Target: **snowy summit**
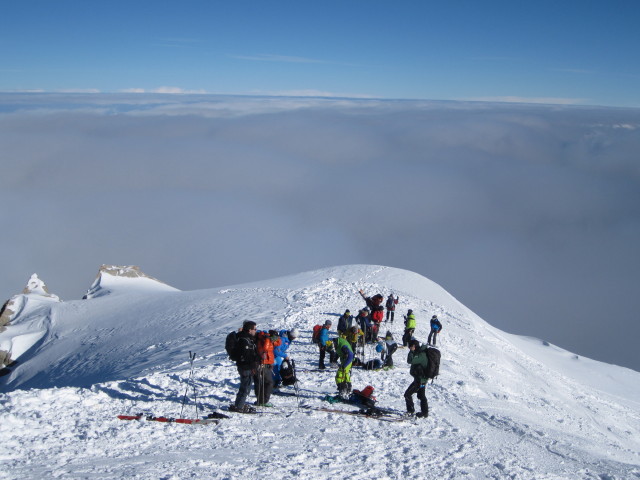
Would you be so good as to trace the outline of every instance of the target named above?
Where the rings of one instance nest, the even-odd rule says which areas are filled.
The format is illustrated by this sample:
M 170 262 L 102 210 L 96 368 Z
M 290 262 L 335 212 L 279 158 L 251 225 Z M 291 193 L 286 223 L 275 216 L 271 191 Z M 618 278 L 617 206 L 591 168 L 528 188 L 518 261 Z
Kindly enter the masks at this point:
M 6 302 L 1 316 L 0 439 L 1 478 L 22 479 L 61 478 L 119 478 L 166 479 L 287 478 L 306 479 L 363 477 L 379 479 L 422 478 L 589 479 L 640 478 L 640 373 L 578 356 L 541 340 L 510 335 L 491 326 L 431 280 L 409 271 L 377 266 L 347 265 L 249 284 L 182 292 L 144 274 L 136 267 L 103 266 L 83 300 L 59 301 L 34 274 L 24 292 Z M 381 335 L 389 330 L 400 344 L 404 328 L 402 317 L 412 308 L 417 320 L 415 338 L 426 344 L 431 316 L 436 314 L 444 326 L 437 340 L 442 356 L 439 376 L 426 389 L 430 417 L 422 419 L 400 417 L 405 410 L 404 392 L 411 382 L 406 347 L 394 354 L 394 368 L 386 370 L 351 369 L 353 389 L 374 386 L 378 405 L 392 412 L 394 421 L 320 410 L 326 408 L 353 413 L 353 405 L 324 401 L 337 392 L 333 369 L 318 371 L 318 347 L 311 342 L 313 326 L 332 320 L 331 337 L 335 338 L 338 317 L 348 308 L 355 315 L 365 304 L 359 292 L 399 296 L 395 321 L 381 324 Z M 298 385 L 283 387 L 271 397 L 272 407 L 259 407 L 255 415 L 228 412 L 239 387 L 238 371 L 223 348 L 227 334 L 241 327 L 244 320 L 256 321 L 259 330 L 299 329 L 300 334 L 288 350 L 297 367 Z M 229 416 L 216 422 L 194 425 L 145 421 L 146 416 L 201 419 L 213 412 Z M 364 362 L 380 356 L 372 344 L 364 349 Z M 141 415 L 140 421 L 119 420 L 118 415 Z

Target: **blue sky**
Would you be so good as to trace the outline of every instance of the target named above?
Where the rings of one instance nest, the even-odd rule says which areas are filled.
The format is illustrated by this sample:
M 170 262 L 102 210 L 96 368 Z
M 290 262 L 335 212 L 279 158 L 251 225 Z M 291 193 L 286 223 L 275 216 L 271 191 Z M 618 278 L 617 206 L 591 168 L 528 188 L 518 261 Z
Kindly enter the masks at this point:
M 633 1 L 489 1 L 414 2 L 366 1 L 247 1 L 108 1 L 21 1 L 3 2 L 0 20 L 0 91 L 88 91 L 111 92 L 134 91 L 163 91 L 238 94 L 315 95 L 446 100 L 491 100 L 640 107 L 640 28 L 640 3 Z

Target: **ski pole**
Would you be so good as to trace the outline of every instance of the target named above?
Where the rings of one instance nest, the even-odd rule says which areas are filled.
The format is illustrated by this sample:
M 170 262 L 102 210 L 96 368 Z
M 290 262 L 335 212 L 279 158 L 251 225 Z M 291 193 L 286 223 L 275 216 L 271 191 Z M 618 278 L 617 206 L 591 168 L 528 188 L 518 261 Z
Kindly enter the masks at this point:
M 300 399 L 298 382 L 296 370 L 295 365 L 295 363 L 293 359 L 291 359 L 291 366 L 295 380 L 294 385 L 294 389 L 296 393 L 297 402 L 298 404 L 298 408 L 300 408 Z
M 186 383 L 187 383 L 184 396 L 183 397 L 182 405 L 180 415 L 182 418 L 184 407 L 186 403 L 188 392 L 190 382 L 193 375 L 193 362 L 195 358 L 195 351 L 193 354 L 190 350 L 189 352 L 189 356 L 191 368 L 190 369 L 190 374 Z M 197 403 L 196 405 L 196 412 L 197 410 Z M 194 393 L 195 391 L 195 386 L 194 388 Z

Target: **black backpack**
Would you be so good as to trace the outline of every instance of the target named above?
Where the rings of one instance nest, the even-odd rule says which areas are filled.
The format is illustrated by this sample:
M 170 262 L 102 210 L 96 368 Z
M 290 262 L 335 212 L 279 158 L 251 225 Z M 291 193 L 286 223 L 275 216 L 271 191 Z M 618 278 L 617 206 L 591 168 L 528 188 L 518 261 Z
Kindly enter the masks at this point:
M 282 364 L 280 370 L 280 375 L 282 380 L 282 384 L 286 386 L 294 385 L 296 383 L 297 379 L 295 375 L 294 367 L 290 362 L 285 360 Z
M 429 347 L 426 351 L 427 356 L 428 360 L 428 365 L 425 373 L 426 378 L 431 379 L 435 379 L 439 374 L 439 370 L 441 355 L 440 351 L 434 347 Z
M 227 335 L 225 343 L 225 348 L 227 353 L 232 361 L 236 362 L 240 360 L 240 356 L 238 350 L 238 331 L 233 331 Z

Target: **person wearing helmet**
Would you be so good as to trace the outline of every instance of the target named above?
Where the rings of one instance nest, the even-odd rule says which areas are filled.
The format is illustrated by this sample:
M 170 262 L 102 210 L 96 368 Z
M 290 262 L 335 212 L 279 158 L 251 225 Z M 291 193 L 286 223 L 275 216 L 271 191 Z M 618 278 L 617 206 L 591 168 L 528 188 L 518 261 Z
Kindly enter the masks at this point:
M 404 395 L 408 414 L 412 416 L 415 412 L 413 398 L 413 394 L 417 394 L 420 404 L 421 412 L 415 416 L 424 418 L 428 417 L 428 404 L 426 396 L 426 387 L 427 381 L 426 374 L 429 361 L 426 352 L 427 346 L 421 346 L 418 340 L 413 339 L 409 341 L 409 351 L 407 361 L 411 366 L 409 371 L 414 380 L 407 389 Z
M 278 388 L 281 386 L 282 380 L 280 373 L 281 366 L 284 360 L 289 360 L 289 355 L 288 350 L 294 339 L 298 338 L 299 334 L 298 329 L 294 328 L 289 330 L 284 329 L 279 331 L 279 336 L 281 340 L 280 345 L 276 346 L 274 349 L 275 360 L 273 368 L 273 372 L 274 388 Z
M 436 340 L 437 334 L 442 330 L 442 325 L 437 316 L 438 315 L 433 315 L 430 321 L 430 327 L 431 329 L 428 338 L 428 344 L 435 346 L 436 344 Z M 431 342 L 433 338 L 433 343 Z
M 416 319 L 412 309 L 409 309 L 406 316 L 404 316 L 405 330 L 403 337 L 403 346 L 406 347 L 409 343 L 412 338 L 416 328 Z

